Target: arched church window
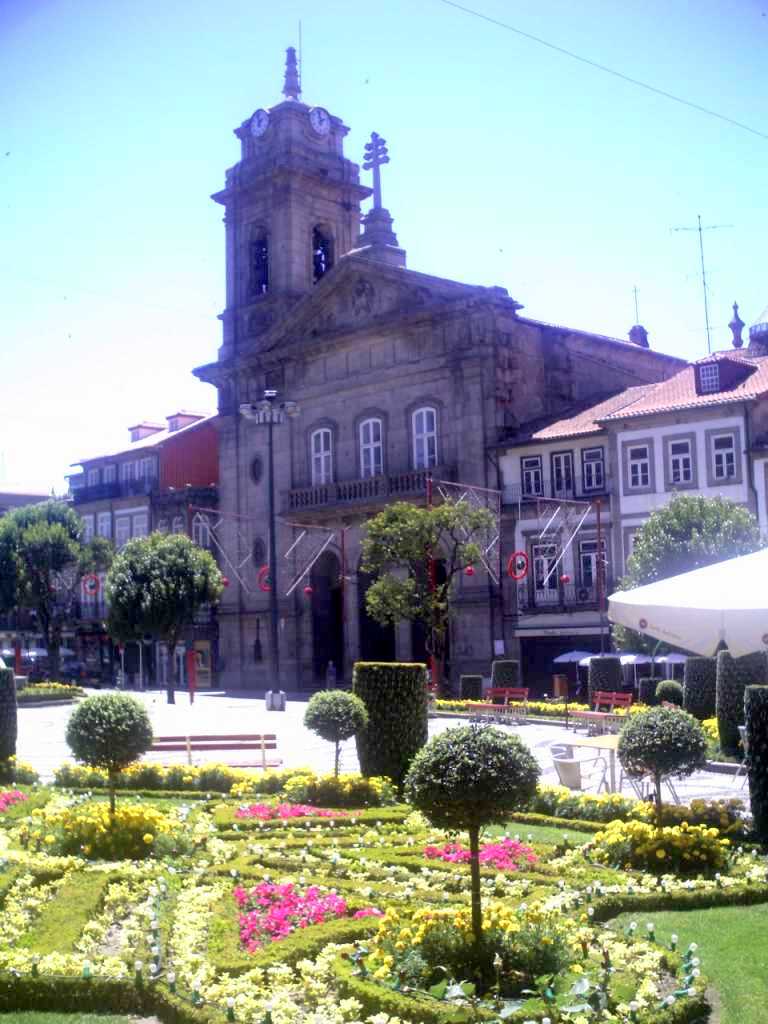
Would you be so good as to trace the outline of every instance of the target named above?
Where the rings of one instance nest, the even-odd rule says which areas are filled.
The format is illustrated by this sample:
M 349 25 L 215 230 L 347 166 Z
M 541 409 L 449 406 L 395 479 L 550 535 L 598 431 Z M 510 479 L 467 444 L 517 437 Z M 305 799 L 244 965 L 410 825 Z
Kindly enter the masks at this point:
M 313 282 L 317 283 L 323 275 L 330 270 L 334 262 L 333 241 L 329 232 L 320 226 L 313 228 L 312 241 L 313 273 Z
M 329 428 L 320 428 L 311 434 L 311 455 L 312 485 L 319 485 L 331 483 L 333 478 L 332 433 Z
M 432 407 L 423 407 L 416 410 L 412 417 L 413 459 L 414 469 L 420 469 L 429 468 L 437 464 L 437 419 L 436 410 Z
M 360 442 L 360 452 L 361 474 L 363 478 L 367 478 L 383 474 L 383 429 L 382 422 L 379 418 L 365 419 L 359 426 Z
M 210 532 L 210 525 L 207 517 L 202 513 L 198 512 L 193 516 L 192 527 L 192 538 L 194 543 L 198 546 L 204 548 L 209 548 L 211 543 Z
M 249 266 L 248 287 L 249 297 L 255 298 L 267 293 L 269 289 L 269 246 L 267 232 L 261 228 L 257 228 L 253 231 L 249 247 Z
M 172 532 L 175 534 L 182 534 L 186 532 L 185 517 L 178 515 L 172 519 Z

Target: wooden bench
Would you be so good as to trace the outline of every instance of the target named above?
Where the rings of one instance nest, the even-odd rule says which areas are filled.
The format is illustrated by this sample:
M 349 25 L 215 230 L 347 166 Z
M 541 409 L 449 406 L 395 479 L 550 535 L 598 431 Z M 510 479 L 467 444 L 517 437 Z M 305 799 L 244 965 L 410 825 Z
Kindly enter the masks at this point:
M 529 689 L 524 687 L 493 687 L 486 691 L 486 698 L 491 698 L 481 702 L 471 702 L 467 704 L 467 710 L 474 716 L 481 718 L 489 718 L 495 720 L 502 720 L 527 717 L 528 711 L 528 699 Z
M 149 752 L 154 753 L 162 753 L 180 751 L 186 752 L 188 764 L 193 764 L 193 753 L 216 753 L 220 751 L 258 751 L 261 755 L 259 761 L 241 762 L 235 763 L 228 757 L 225 762 L 233 767 L 279 767 L 282 763 L 282 759 L 275 756 L 267 757 L 267 751 L 277 751 L 277 738 L 275 734 L 229 734 L 225 735 L 155 736 Z
M 595 729 L 601 732 L 607 727 L 614 726 L 621 722 L 623 716 L 617 715 L 616 711 L 620 709 L 630 709 L 632 702 L 632 693 L 618 691 L 596 691 L 593 697 L 593 709 L 589 711 L 571 711 L 571 717 L 585 723 L 589 729 Z M 602 711 L 601 708 L 608 708 Z

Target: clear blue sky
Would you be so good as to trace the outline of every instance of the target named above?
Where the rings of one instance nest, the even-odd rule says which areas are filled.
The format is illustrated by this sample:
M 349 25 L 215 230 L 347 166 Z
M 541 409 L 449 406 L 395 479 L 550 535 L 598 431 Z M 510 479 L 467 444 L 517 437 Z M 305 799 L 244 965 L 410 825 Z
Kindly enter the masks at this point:
M 624 337 L 634 320 L 633 285 L 653 347 L 688 358 L 706 353 L 697 236 L 669 229 L 697 223 L 731 225 L 705 235 L 715 347 L 726 347 L 733 299 L 749 325 L 768 303 L 767 140 L 593 69 L 437 0 L 360 4 L 345 0 L 263 2 L 255 0 L 0 0 L 0 323 L 3 373 L 0 424 L 0 483 L 32 482 L 59 489 L 71 461 L 126 440 L 128 424 L 188 407 L 213 410 L 214 390 L 191 377 L 191 367 L 215 359 L 224 299 L 222 210 L 208 199 L 239 154 L 232 130 L 256 108 L 279 102 L 285 46 L 297 44 L 299 19 L 303 29 L 303 98 L 340 116 L 350 126 L 346 154 L 357 160 L 372 129 L 386 137 L 393 162 L 384 170 L 383 195 L 412 268 L 474 283 L 503 286 L 536 318 Z M 628 4 L 594 0 L 540 0 L 536 5 L 497 0 L 465 0 L 479 12 L 768 133 L 768 0 L 657 0 Z

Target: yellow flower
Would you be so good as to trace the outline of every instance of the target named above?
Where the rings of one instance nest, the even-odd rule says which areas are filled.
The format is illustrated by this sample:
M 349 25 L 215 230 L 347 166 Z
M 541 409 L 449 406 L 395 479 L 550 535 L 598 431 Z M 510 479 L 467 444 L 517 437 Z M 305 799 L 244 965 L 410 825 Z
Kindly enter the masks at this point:
M 44 841 L 48 845 L 52 845 L 56 842 L 55 836 L 51 834 L 47 834 Z
M 145 833 L 143 836 L 143 842 L 148 845 L 152 843 L 155 837 L 150 833 Z
M 664 859 L 666 855 L 664 849 L 660 848 L 656 850 L 656 856 L 660 859 Z

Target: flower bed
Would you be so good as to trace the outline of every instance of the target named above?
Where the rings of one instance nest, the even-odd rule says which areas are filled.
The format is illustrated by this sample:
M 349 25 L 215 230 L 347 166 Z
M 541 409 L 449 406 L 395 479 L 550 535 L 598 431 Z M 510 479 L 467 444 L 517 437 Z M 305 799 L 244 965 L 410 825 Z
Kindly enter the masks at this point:
M 28 798 L 25 794 L 17 790 L 12 790 L 8 791 L 0 791 L 0 814 L 4 813 L 11 807 L 19 803 L 27 800 Z
M 17 691 L 17 703 L 20 705 L 54 701 L 72 701 L 85 695 L 85 691 L 78 686 L 55 682 L 45 682 L 28 684 Z
M 597 837 L 583 849 L 566 840 L 544 844 L 507 838 L 484 842 L 481 881 L 487 954 L 479 963 L 468 945 L 470 910 L 465 847 L 403 806 L 350 811 L 267 802 L 151 800 L 118 796 L 117 815 L 129 811 L 141 849 L 125 860 L 113 839 L 102 848 L 111 861 L 96 863 L 77 821 L 108 832 L 107 803 L 55 791 L 40 813 L 3 824 L 0 841 L 0 1008 L 94 1009 L 159 1017 L 171 1024 L 278 1021 L 282 1024 L 396 1024 L 464 1024 L 469 1021 L 543 1022 L 576 1024 L 580 1017 L 564 1008 L 605 999 L 612 1024 L 659 1024 L 688 1024 L 704 1016 L 704 977 L 686 951 L 695 934 L 682 936 L 678 949 L 658 945 L 641 918 L 639 933 L 611 932 L 597 925 L 619 913 L 768 901 L 768 870 L 764 856 L 716 840 L 725 857 L 721 867 L 688 875 L 667 848 L 662 872 L 650 870 L 654 852 L 636 869 L 596 856 Z M 545 821 L 562 834 L 562 819 L 547 817 Z M 631 830 L 652 828 L 648 823 L 632 820 Z M 599 1018 L 584 1011 L 585 1024 Z M 179 836 L 189 839 L 171 851 Z
M 505 838 L 499 841 L 482 844 L 480 849 L 479 858 L 480 863 L 500 871 L 516 871 L 523 863 L 532 864 L 537 862 L 538 858 L 531 847 L 527 846 L 516 840 Z M 426 846 L 423 853 L 427 859 L 437 859 L 450 863 L 468 864 L 470 860 L 470 850 L 457 842 L 451 842 L 438 846 Z

